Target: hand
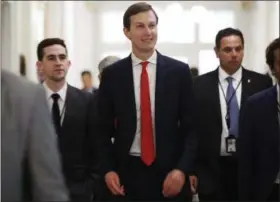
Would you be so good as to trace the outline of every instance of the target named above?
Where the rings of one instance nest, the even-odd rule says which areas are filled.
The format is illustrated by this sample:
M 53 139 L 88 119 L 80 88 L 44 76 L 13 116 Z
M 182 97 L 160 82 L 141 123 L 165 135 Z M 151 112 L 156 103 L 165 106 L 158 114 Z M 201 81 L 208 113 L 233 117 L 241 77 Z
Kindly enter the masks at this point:
M 191 190 L 193 194 L 196 194 L 197 184 L 197 177 L 195 176 L 189 176 L 190 186 Z
M 111 171 L 107 173 L 106 173 L 105 177 L 105 181 L 108 188 L 114 196 L 115 195 L 120 195 L 124 196 L 125 195 L 124 191 L 124 187 L 120 185 L 120 180 L 118 174 L 116 172 Z
M 179 194 L 181 191 L 185 182 L 185 174 L 181 171 L 176 169 L 169 172 L 164 181 L 163 185 L 163 189 L 162 194 L 163 192 L 164 197 L 173 197 Z

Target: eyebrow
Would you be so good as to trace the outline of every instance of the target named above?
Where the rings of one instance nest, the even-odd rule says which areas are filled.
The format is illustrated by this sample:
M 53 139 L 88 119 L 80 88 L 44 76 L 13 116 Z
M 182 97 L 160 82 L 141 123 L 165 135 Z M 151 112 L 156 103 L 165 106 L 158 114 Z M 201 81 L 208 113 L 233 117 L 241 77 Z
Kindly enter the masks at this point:
M 149 24 L 156 24 L 156 21 L 151 21 L 149 22 L 147 23 Z M 136 24 L 146 24 L 143 22 L 136 22 Z
M 230 47 L 230 49 L 243 48 L 243 46 L 241 45 L 237 45 L 239 46 L 226 46 L 222 48 L 225 49 L 229 49 Z
M 50 54 L 50 55 L 45 56 L 47 57 L 52 57 L 57 55 L 54 54 Z M 62 54 L 58 54 L 58 56 L 66 56 L 66 54 L 64 53 L 60 53 Z

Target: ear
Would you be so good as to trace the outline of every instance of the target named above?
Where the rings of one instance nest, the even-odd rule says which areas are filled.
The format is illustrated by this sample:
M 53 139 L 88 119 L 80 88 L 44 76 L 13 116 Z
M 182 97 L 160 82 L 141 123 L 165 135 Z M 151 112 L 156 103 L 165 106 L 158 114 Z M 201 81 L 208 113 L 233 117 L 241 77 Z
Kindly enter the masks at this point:
M 219 58 L 219 54 L 217 53 L 219 52 L 217 47 L 214 47 L 214 50 L 217 58 Z
M 126 28 L 124 26 L 123 31 L 126 37 L 130 40 L 131 40 L 131 38 L 130 31 Z
M 37 61 L 36 64 L 36 66 L 39 70 L 41 67 L 41 61 Z
M 41 61 L 38 61 L 36 62 L 37 72 L 42 73 L 43 71 L 43 66 Z
M 68 62 L 68 67 L 69 69 L 72 64 L 70 60 Z

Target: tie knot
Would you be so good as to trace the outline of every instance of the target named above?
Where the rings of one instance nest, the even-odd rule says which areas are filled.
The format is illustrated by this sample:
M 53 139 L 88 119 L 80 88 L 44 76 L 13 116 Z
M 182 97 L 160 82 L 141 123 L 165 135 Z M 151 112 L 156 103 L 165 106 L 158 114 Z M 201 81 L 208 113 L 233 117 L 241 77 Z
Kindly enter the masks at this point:
M 149 62 L 148 61 L 144 61 L 140 63 L 142 66 L 142 68 L 146 68 Z
M 53 93 L 51 96 L 52 98 L 55 102 L 59 100 L 58 99 L 60 98 L 60 95 L 57 93 Z
M 230 85 L 232 83 L 233 79 L 231 76 L 227 77 L 226 79 Z

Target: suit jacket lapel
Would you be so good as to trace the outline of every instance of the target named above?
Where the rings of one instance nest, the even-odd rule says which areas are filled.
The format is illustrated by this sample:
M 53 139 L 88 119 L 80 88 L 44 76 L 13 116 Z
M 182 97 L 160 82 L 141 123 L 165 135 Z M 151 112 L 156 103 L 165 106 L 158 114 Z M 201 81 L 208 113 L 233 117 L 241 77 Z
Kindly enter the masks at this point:
M 121 64 L 120 68 L 122 68 L 122 75 L 121 73 L 122 79 L 120 80 L 122 88 L 121 86 L 121 88 L 124 89 L 122 93 L 124 97 L 123 101 L 126 103 L 123 103 L 126 109 L 126 113 L 132 113 L 128 116 L 133 118 L 133 122 L 135 125 L 135 131 L 136 129 L 136 124 L 137 120 L 136 111 L 135 94 L 134 89 L 133 70 L 131 55 L 128 56 L 128 57 L 124 59 L 122 64 Z
M 75 110 L 75 95 L 74 95 L 70 85 L 68 85 L 67 90 L 65 104 L 64 115 L 63 113 L 61 118 L 63 118 L 61 125 L 61 131 L 65 130 L 65 129 L 69 120 L 67 119 L 69 119 L 69 115 L 74 108 Z
M 242 83 L 241 100 L 241 107 L 244 103 L 244 102 L 248 97 L 251 93 L 252 89 L 252 78 L 250 76 L 248 71 L 242 67 Z
M 164 83 L 164 76 L 165 72 L 167 72 L 169 68 L 164 59 L 164 55 L 163 57 L 159 52 L 157 52 L 157 56 L 156 73 L 156 77 L 155 94 L 155 118 L 157 117 L 158 109 L 160 105 L 160 101 L 164 99 L 163 97 Z
M 213 70 L 211 81 L 209 85 L 208 87 L 207 85 L 208 92 L 210 93 L 210 97 L 212 97 L 211 103 L 213 103 L 213 107 L 214 123 L 216 127 L 216 133 L 215 131 L 216 136 L 214 138 L 216 139 L 212 141 L 218 144 L 216 146 L 215 148 L 217 148 L 217 152 L 220 153 L 221 137 L 223 127 L 222 124 L 222 119 L 226 117 L 222 117 L 221 112 L 221 106 L 220 99 L 224 99 L 224 97 L 222 97 L 220 98 L 219 88 L 220 88 L 219 80 L 219 76 L 218 67 L 214 72 Z
M 220 96 L 219 90 L 220 86 L 219 81 L 219 76 L 218 69 L 214 70 L 216 71 L 213 71 L 210 85 L 208 86 L 207 87 L 209 93 L 211 93 L 211 98 L 212 96 L 213 100 L 212 102 L 214 103 L 213 107 L 213 111 L 214 111 L 216 116 L 218 127 L 220 130 L 219 134 L 221 134 L 222 130 L 222 118 L 225 118 L 221 116 L 221 112 Z M 224 97 L 221 98 L 222 99 L 224 99 Z

